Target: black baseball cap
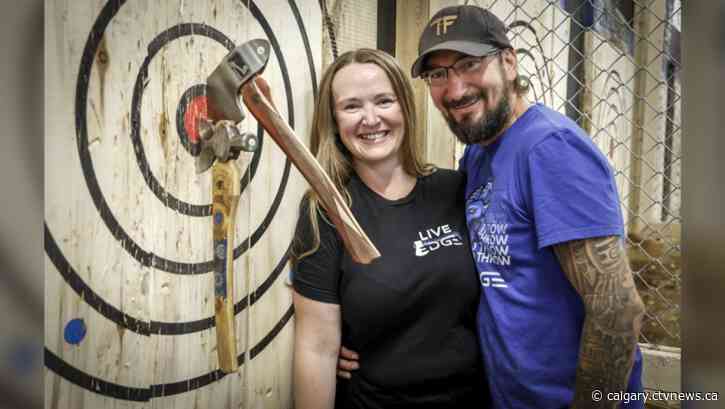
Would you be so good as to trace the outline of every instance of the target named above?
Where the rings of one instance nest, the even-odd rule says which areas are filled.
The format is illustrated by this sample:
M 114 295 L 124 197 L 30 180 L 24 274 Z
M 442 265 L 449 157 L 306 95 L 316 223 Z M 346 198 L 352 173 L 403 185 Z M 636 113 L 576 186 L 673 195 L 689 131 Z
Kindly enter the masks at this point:
M 411 74 L 413 78 L 420 76 L 426 57 L 434 51 L 443 50 L 452 50 L 478 57 L 486 55 L 498 50 L 509 48 L 513 48 L 506 34 L 507 28 L 501 20 L 488 10 L 475 6 L 465 5 L 442 8 L 431 19 L 421 35 L 419 43 L 419 55 L 412 67 Z

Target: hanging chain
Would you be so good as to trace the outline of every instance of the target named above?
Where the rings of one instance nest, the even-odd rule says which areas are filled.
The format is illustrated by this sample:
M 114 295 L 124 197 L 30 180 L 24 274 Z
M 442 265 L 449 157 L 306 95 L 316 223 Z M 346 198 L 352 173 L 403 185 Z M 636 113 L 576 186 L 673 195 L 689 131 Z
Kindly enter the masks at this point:
M 329 14 L 327 7 L 327 0 L 319 0 L 325 23 L 330 41 L 331 49 L 333 57 L 333 60 L 337 59 L 338 53 L 336 37 L 334 23 L 332 19 Z

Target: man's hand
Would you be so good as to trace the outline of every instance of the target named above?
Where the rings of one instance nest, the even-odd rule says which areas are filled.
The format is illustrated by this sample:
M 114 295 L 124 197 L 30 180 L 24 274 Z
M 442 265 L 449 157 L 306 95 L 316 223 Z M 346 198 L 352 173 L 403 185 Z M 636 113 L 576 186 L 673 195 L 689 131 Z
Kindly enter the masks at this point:
M 351 379 L 351 371 L 359 369 L 359 365 L 358 361 L 359 357 L 357 353 L 341 345 L 340 352 L 338 359 L 337 374 L 338 377 L 346 379 Z

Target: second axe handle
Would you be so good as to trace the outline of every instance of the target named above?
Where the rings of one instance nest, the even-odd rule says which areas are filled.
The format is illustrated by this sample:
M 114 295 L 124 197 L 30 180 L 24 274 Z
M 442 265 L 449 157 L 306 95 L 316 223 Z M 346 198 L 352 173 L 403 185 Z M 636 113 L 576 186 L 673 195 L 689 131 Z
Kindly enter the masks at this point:
M 259 76 L 240 87 L 244 102 L 249 110 L 277 144 L 287 155 L 318 195 L 324 207 L 335 226 L 345 246 L 353 259 L 359 263 L 367 264 L 381 255 L 358 223 L 342 196 L 323 169 L 311 153 L 276 110 L 270 101 L 269 88 L 264 79 Z M 260 87 L 266 92 L 260 91 Z

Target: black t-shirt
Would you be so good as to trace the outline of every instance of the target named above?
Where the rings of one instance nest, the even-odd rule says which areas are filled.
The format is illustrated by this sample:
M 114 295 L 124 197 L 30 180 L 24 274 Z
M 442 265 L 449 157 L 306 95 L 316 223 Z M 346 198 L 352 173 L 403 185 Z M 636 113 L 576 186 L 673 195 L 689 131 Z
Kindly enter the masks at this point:
M 300 294 L 316 301 L 340 304 L 342 319 L 342 343 L 360 354 L 360 369 L 353 372 L 350 382 L 338 380 L 337 408 L 452 407 L 486 408 L 487 390 L 475 328 L 475 315 L 480 293 L 466 228 L 463 198 L 464 178 L 459 172 L 439 170 L 428 176 L 418 178 L 412 193 L 399 200 L 387 200 L 370 189 L 354 175 L 347 187 L 352 199 L 351 210 L 361 226 L 381 253 L 381 257 L 366 265 L 355 263 L 348 254 L 334 228 L 318 216 L 321 243 L 318 251 L 302 259 L 294 268 L 294 288 Z M 296 232 L 303 249 L 313 240 L 304 202 Z

